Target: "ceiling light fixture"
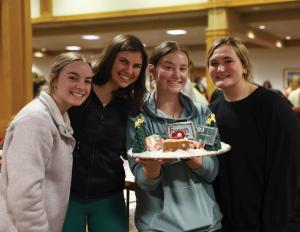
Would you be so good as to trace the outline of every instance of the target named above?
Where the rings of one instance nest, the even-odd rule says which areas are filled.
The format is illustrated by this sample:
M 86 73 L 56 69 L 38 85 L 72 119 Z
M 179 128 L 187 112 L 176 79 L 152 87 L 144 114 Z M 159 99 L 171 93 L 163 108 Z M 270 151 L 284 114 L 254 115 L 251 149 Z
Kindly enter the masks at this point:
M 184 30 L 180 29 L 176 29 L 172 30 L 167 30 L 166 33 L 170 35 L 182 35 L 188 33 Z
M 251 8 L 253 9 L 251 10 L 256 11 L 260 11 L 261 9 L 261 7 L 257 6 Z
M 276 41 L 276 47 L 280 48 L 284 47 L 283 46 L 281 41 Z
M 65 49 L 69 51 L 77 51 L 81 50 L 81 47 L 79 46 L 66 46 Z
M 266 29 L 266 26 L 265 25 L 261 25 L 260 24 L 259 29 L 262 30 Z
M 291 36 L 286 36 L 285 39 L 287 40 L 291 40 Z
M 247 37 L 251 39 L 255 39 L 255 35 L 254 32 L 250 31 L 247 33 Z
M 44 53 L 40 51 L 37 51 L 33 53 L 33 56 L 37 58 L 43 58 L 44 57 Z
M 87 40 L 99 40 L 100 38 L 100 36 L 96 35 L 85 35 L 81 36 L 82 39 Z

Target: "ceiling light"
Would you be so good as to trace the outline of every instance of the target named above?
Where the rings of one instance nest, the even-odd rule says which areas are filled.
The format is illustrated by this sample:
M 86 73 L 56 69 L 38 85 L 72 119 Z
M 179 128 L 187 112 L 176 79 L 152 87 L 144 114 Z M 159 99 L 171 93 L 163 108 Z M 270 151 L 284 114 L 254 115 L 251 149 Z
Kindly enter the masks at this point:
M 166 33 L 170 35 L 182 35 L 188 33 L 184 30 L 180 29 L 176 29 L 172 30 L 167 30 Z
M 260 11 L 261 9 L 261 7 L 257 6 L 251 8 L 253 9 L 251 10 L 256 11 Z
M 44 57 L 44 53 L 39 51 L 37 51 L 33 53 L 33 56 L 37 58 L 43 58 Z
M 65 49 L 69 51 L 77 51 L 81 50 L 81 47 L 79 46 L 66 46 Z
M 99 40 L 100 38 L 100 36 L 96 35 L 83 35 L 81 38 L 85 40 Z
M 281 48 L 283 47 L 281 46 L 283 46 L 281 41 L 277 41 L 276 43 L 276 47 Z
M 253 39 L 255 39 L 255 34 L 251 31 L 250 30 L 247 34 L 248 38 Z
M 263 30 L 267 27 L 265 25 L 261 25 L 260 24 L 259 29 Z
M 287 40 L 291 40 L 291 36 L 286 36 L 285 39 Z

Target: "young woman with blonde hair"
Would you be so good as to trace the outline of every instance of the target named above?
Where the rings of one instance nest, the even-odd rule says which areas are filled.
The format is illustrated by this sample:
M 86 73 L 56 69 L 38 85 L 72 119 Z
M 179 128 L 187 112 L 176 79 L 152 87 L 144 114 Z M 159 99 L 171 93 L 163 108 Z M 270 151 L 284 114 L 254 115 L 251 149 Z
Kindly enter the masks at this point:
M 78 106 L 86 99 L 91 89 L 92 71 L 90 64 L 78 53 L 64 53 L 57 57 L 51 69 L 49 78 L 50 82 L 48 91 L 42 91 L 39 96 L 19 111 L 10 124 L 6 132 L 3 150 L 3 165 L 1 169 L 0 188 L 0 231 L 38 231 L 42 232 L 61 231 L 66 213 L 69 197 L 72 168 L 72 153 L 75 143 L 72 133 L 73 133 L 67 111 L 72 106 Z

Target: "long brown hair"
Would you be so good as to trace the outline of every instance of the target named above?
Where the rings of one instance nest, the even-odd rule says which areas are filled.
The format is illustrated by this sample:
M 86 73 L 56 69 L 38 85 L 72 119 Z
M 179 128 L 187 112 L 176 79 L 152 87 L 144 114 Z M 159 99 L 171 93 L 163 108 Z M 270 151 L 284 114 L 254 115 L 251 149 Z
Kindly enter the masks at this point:
M 188 52 L 175 41 L 166 41 L 162 43 L 154 48 L 150 57 L 150 64 L 152 64 L 155 68 L 159 62 L 160 59 L 166 55 L 178 51 L 180 51 L 186 54 L 188 61 L 190 60 L 189 57 Z
M 137 114 L 139 110 L 143 103 L 144 96 L 146 92 L 145 81 L 145 73 L 147 66 L 148 57 L 143 44 L 138 38 L 132 35 L 126 34 L 120 34 L 113 38 L 112 42 L 110 44 L 105 50 L 100 61 L 95 69 L 95 74 L 93 79 L 93 83 L 97 85 L 102 85 L 109 81 L 110 77 L 111 79 L 112 68 L 118 53 L 122 51 L 140 52 L 142 56 L 142 64 L 141 68 L 140 73 L 137 80 L 133 83 L 125 88 L 121 88 L 113 92 L 113 95 L 116 96 L 121 97 L 126 99 L 129 105 L 130 109 L 130 113 Z

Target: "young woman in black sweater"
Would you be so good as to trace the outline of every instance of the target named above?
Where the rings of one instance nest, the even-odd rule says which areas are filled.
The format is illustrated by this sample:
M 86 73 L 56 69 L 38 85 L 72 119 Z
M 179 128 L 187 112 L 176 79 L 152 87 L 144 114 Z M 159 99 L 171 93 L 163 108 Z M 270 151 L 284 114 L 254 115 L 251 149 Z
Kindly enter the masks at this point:
M 221 140 L 231 145 L 232 149 L 226 154 L 219 156 L 220 167 L 219 174 L 214 185 L 217 199 L 220 205 L 223 214 L 222 227 L 222 232 L 285 232 L 300 231 L 299 197 L 300 175 L 300 121 L 285 100 L 276 93 L 251 83 L 252 68 L 246 47 L 240 41 L 230 37 L 217 40 L 208 51 L 207 64 L 210 74 L 217 88 L 222 90 L 224 96 L 211 103 L 211 109 L 216 114 Z

